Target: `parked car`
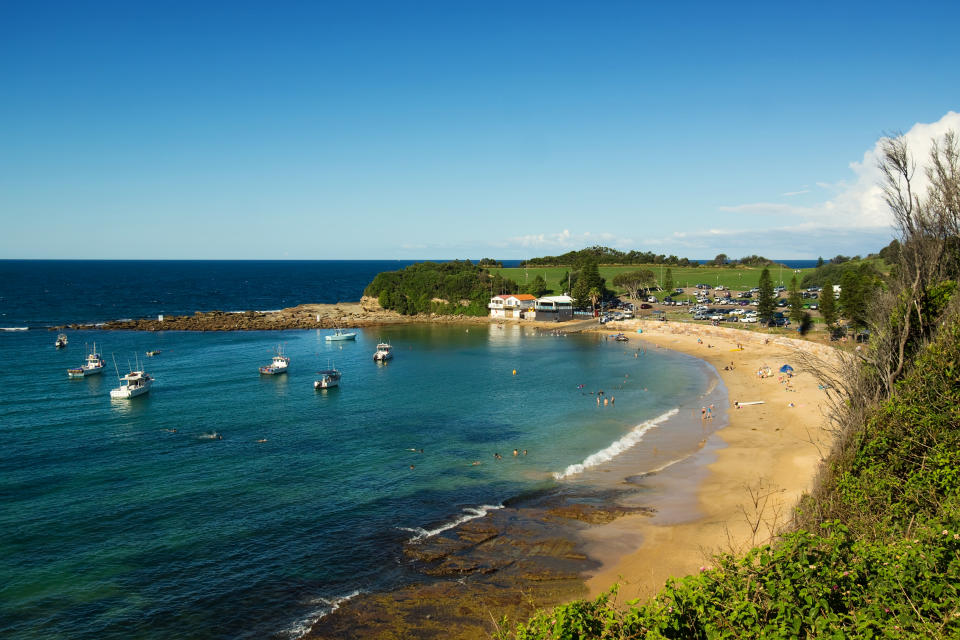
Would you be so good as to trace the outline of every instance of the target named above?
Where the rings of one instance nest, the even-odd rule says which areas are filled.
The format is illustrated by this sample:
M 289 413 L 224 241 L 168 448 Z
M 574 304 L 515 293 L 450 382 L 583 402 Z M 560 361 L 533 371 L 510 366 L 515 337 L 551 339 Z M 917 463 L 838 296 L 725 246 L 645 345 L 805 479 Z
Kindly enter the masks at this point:
M 747 323 L 755 323 L 758 321 L 756 316 L 745 316 L 740 319 L 740 322 Z
M 767 327 L 787 327 L 790 323 L 789 319 L 781 317 L 775 317 L 770 319 L 767 323 Z
M 808 307 L 812 310 L 818 310 L 818 304 L 814 303 L 813 303 Z

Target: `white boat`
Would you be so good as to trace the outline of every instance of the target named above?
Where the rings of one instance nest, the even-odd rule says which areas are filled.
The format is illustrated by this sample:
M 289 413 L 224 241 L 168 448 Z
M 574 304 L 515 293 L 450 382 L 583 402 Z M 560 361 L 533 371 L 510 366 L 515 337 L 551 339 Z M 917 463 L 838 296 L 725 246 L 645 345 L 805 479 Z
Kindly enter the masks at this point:
M 80 378 L 101 373 L 106 365 L 104 361 L 96 349 L 96 344 L 95 342 L 93 348 L 88 355 L 85 363 L 77 368 L 67 369 L 68 377 L 73 379 Z
M 55 343 L 55 347 L 59 349 L 59 348 L 63 348 L 67 346 L 68 340 L 66 334 L 60 333 L 57 337 Z
M 110 397 L 124 399 L 135 397 L 144 394 L 148 392 L 154 380 L 150 375 L 142 371 L 132 371 L 120 379 L 121 386 L 110 391 Z
M 271 375 L 286 373 L 288 370 L 290 358 L 284 355 L 283 352 L 282 347 L 278 347 L 276 355 L 274 355 L 270 364 L 268 365 L 259 367 L 260 374 Z
M 317 372 L 320 378 L 314 382 L 314 389 L 326 389 L 340 386 L 339 383 L 342 373 L 338 370 L 334 369 L 330 369 Z
M 335 330 L 333 334 L 329 334 L 325 336 L 325 341 L 332 341 L 355 340 L 356 336 L 356 332 L 347 332 L 342 329 L 338 327 Z
M 377 350 L 373 356 L 374 361 L 383 362 L 393 358 L 392 347 L 389 343 L 379 343 L 377 346 Z

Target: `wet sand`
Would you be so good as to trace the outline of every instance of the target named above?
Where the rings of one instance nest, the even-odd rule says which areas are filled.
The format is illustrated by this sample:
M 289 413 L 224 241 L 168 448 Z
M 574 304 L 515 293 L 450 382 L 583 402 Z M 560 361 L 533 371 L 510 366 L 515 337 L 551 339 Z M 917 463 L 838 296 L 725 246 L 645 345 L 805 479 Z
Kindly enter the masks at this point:
M 649 348 L 666 348 L 699 357 L 716 367 L 728 392 L 727 425 L 707 438 L 701 451 L 684 462 L 638 482 L 650 488 L 648 504 L 657 510 L 653 517 L 626 516 L 608 524 L 593 527 L 583 532 L 589 557 L 600 562 L 600 568 L 588 572 L 587 588 L 592 596 L 604 592 L 614 583 L 620 583 L 620 601 L 655 594 L 668 578 L 689 575 L 710 564 L 710 554 L 727 551 L 740 552 L 767 541 L 788 521 L 798 498 L 809 489 L 822 457 L 829 452 L 831 439 L 823 413 L 825 394 L 812 374 L 802 369 L 797 352 L 809 350 L 827 358 L 833 350 L 817 343 L 753 332 L 684 323 L 630 322 L 611 332 L 628 331 L 632 342 L 642 338 Z M 792 379 L 778 372 L 783 363 L 796 368 Z M 761 380 L 756 371 L 768 366 L 774 375 Z M 735 402 L 764 402 L 736 408 Z

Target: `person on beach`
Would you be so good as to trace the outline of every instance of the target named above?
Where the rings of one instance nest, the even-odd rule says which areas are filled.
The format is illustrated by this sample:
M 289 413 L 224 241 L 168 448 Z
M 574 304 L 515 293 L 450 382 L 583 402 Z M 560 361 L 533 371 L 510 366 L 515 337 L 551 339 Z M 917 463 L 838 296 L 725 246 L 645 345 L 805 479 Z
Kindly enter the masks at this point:
M 706 418 L 706 407 L 702 407 L 701 410 L 701 416 L 702 420 Z

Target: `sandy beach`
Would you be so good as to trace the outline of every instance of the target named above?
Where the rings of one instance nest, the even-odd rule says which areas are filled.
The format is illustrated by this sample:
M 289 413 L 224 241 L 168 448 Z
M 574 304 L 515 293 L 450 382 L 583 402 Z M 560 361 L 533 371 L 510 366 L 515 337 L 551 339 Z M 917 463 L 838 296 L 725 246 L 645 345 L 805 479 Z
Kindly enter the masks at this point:
M 592 597 L 609 589 L 613 583 L 620 583 L 619 600 L 652 597 L 669 578 L 692 574 L 709 565 L 711 554 L 728 551 L 740 552 L 770 539 L 771 534 L 790 520 L 792 509 L 801 495 L 810 488 L 821 458 L 828 453 L 831 442 L 824 413 L 826 396 L 811 373 L 803 370 L 797 353 L 807 350 L 828 358 L 833 349 L 816 343 L 754 332 L 692 324 L 633 321 L 617 328 L 658 348 L 668 348 L 701 358 L 716 367 L 729 394 L 728 425 L 716 432 L 693 462 L 704 466 L 707 474 L 695 489 L 693 513 L 678 518 L 675 511 L 667 510 L 652 517 L 630 515 L 586 532 L 591 548 L 610 550 L 601 558 L 603 565 L 588 578 L 587 585 Z M 682 493 L 690 480 L 668 471 L 656 478 L 664 495 Z M 796 370 L 790 379 L 778 371 L 783 364 L 791 364 Z M 761 379 L 757 371 L 768 366 L 774 375 Z M 634 541 L 633 550 L 623 548 L 623 541 Z M 736 408 L 735 402 L 763 402 Z

